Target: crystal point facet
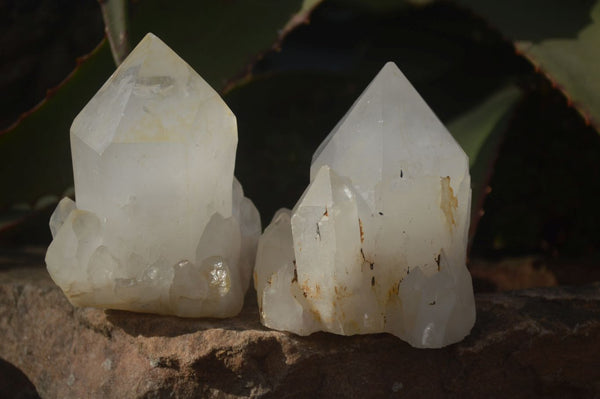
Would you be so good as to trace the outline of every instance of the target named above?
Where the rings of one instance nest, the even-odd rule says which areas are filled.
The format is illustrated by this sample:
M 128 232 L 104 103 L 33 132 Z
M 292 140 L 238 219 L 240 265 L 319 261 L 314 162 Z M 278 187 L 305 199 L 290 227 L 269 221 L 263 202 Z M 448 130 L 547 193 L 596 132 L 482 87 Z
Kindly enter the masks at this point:
M 249 279 L 260 227 L 259 215 L 252 202 L 243 196 L 242 188 L 233 175 L 237 137 L 236 118 L 219 95 L 186 63 L 156 36 L 148 34 L 76 117 L 71 128 L 71 138 L 76 198 L 76 204 L 67 199 L 61 201 L 50 222 L 54 240 L 48 250 L 46 261 L 51 275 L 73 304 L 187 316 L 232 316 L 240 310 Z
M 470 330 L 476 317 L 470 274 L 465 266 L 471 192 L 467 156 L 395 64 L 387 63 L 316 151 L 311 166 L 311 182 L 293 210 L 280 212 L 259 240 L 255 277 L 262 322 L 270 327 L 306 335 L 319 330 L 347 335 L 368 333 L 389 332 L 417 347 L 439 347 L 461 340 Z

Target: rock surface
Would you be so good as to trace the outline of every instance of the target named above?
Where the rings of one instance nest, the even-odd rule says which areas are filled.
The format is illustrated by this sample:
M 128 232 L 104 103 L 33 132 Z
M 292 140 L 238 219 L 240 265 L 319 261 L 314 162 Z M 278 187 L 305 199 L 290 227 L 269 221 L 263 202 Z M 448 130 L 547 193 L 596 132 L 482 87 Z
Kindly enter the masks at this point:
M 41 267 L 10 267 L 0 258 L 0 357 L 22 371 L 44 398 L 104 397 L 148 398 L 235 397 L 293 398 L 308 397 L 404 398 L 437 397 L 600 397 L 600 284 L 577 288 L 549 288 L 477 296 L 477 321 L 471 334 L 460 343 L 436 350 L 416 349 L 388 334 L 344 337 L 326 333 L 318 333 L 305 337 L 266 329 L 260 323 L 256 304 L 250 292 L 241 315 L 230 319 L 189 319 L 86 308 L 74 308 Z

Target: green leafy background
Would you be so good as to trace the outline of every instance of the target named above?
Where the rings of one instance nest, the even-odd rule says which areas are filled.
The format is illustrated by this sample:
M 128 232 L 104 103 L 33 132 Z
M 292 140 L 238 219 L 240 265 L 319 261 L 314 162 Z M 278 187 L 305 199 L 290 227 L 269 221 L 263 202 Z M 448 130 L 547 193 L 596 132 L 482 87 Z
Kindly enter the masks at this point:
M 589 227 L 600 219 L 590 200 L 600 189 L 597 160 L 600 143 L 594 130 L 600 117 L 599 1 L 579 0 L 572 2 L 532 0 L 522 1 L 460 0 L 455 3 L 428 1 L 349 0 L 301 1 L 179 1 L 176 8 L 166 0 L 132 1 L 128 14 L 130 24 L 123 27 L 134 45 L 148 30 L 154 32 L 191 64 L 214 87 L 220 91 L 238 118 L 239 140 L 236 173 L 267 223 L 277 207 L 291 207 L 307 185 L 310 155 L 385 62 L 394 60 L 470 155 L 474 199 L 472 231 L 475 253 L 506 251 L 587 253 L 600 246 L 599 234 Z M 20 230 L 26 243 L 44 225 L 55 201 L 73 184 L 67 131 L 73 118 L 115 68 L 107 42 L 101 43 L 44 102 L 0 134 L 0 242 Z M 547 169 L 557 164 L 577 175 L 557 185 L 533 160 Z M 567 217 L 582 208 L 587 209 L 586 217 Z M 555 162 L 548 164 L 538 154 L 552 154 Z M 556 151 L 560 146 L 577 148 L 578 153 Z M 574 191 L 583 199 L 569 199 Z M 118 22 L 110 30 L 120 32 Z M 552 191 L 553 184 L 563 189 Z
M 598 126 L 600 117 L 600 50 L 600 2 L 589 0 L 564 1 L 560 0 L 509 0 L 500 2 L 491 0 L 458 0 L 463 4 L 487 20 L 513 42 L 518 52 L 524 55 L 538 68 L 549 77 L 558 88 L 563 91 L 587 120 Z

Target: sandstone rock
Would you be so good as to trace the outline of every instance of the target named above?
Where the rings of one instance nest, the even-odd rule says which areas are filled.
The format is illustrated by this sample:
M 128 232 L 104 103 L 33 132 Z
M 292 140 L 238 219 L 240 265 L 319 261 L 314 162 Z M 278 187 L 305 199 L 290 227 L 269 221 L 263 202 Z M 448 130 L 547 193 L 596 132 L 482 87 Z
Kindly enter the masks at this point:
M 268 398 L 332 397 L 383 398 L 460 397 L 598 397 L 600 393 L 600 284 L 577 288 L 548 288 L 477 296 L 477 321 L 470 335 L 462 342 L 437 350 L 415 349 L 390 334 L 382 334 L 347 337 L 324 333 L 303 337 L 264 328 L 259 321 L 257 306 L 250 292 L 241 315 L 230 319 L 189 319 L 86 308 L 73 308 L 42 267 L 9 268 L 0 260 L 0 357 L 22 371 L 29 378 L 42 398 L 122 397 L 127 398 L 255 397 Z
M 549 287 L 559 285 L 555 274 L 539 260 L 534 256 L 518 258 L 506 258 L 500 261 L 494 261 L 476 260 L 470 263 L 469 270 L 474 279 L 486 281 L 494 287 L 494 290 L 501 291 L 517 290 L 534 287 Z M 595 280 L 583 280 L 588 282 Z

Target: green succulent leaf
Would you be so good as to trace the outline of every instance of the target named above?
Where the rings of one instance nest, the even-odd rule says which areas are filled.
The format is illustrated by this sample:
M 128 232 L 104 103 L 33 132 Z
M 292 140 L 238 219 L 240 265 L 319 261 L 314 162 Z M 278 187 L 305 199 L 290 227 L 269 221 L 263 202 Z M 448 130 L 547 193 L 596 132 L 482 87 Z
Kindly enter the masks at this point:
M 507 128 L 515 106 L 522 96 L 521 90 L 514 86 L 509 86 L 495 93 L 473 109 L 451 121 L 447 126 L 450 131 L 469 157 L 472 192 L 473 192 L 470 237 L 474 234 L 480 217 L 492 168 L 503 136 Z
M 217 90 L 221 90 L 236 77 L 243 78 L 248 74 L 249 68 L 262 52 L 278 44 L 286 33 L 307 20 L 309 13 L 322 0 L 270 1 L 266 2 L 232 1 L 213 0 L 200 2 L 189 0 L 178 1 L 175 7 L 171 1 L 159 0 L 138 2 L 131 10 L 130 35 L 134 44 L 150 31 L 156 34 L 177 52 Z M 43 195 L 61 195 L 66 188 L 72 185 L 72 176 L 68 133 L 72 120 L 114 70 L 108 43 L 103 42 L 76 70 L 37 107 L 24 115 L 12 127 L 0 132 L 0 181 L 4 184 L 0 194 L 0 210 L 16 203 L 32 204 Z M 255 15 L 261 15 L 259 24 L 256 20 Z
M 103 0 L 99 1 L 102 13 L 106 33 L 114 60 L 117 66 L 123 61 L 131 50 L 131 44 L 129 40 L 128 21 L 128 0 Z
M 233 80 L 242 78 L 249 73 L 250 68 L 260 56 L 274 45 L 278 46 L 283 37 L 296 26 L 306 21 L 311 10 L 321 2 L 319 0 L 267 1 L 233 1 L 212 0 L 208 1 L 186 0 L 178 1 L 176 8 L 170 0 L 156 0 L 137 3 L 132 9 L 131 35 L 133 43 L 137 43 L 148 32 L 154 33 L 171 47 L 197 71 L 216 89 L 221 90 Z M 256 16 L 261 16 L 257 21 Z
M 40 104 L 26 114 L 12 127 L 0 133 L 0 180 L 3 186 L 0 192 L 0 209 L 16 203 L 23 203 L 31 205 L 39 198 L 45 195 L 60 195 L 72 182 L 71 162 L 69 143 L 69 130 L 71 122 L 77 113 L 93 95 L 109 76 L 114 67 L 108 44 L 104 42 L 89 55 L 87 60 L 80 62 L 78 68 Z
M 582 115 L 588 123 L 592 123 L 596 128 L 600 127 L 600 0 L 577 0 L 573 1 L 555 0 L 507 0 L 503 1 L 489 0 L 458 0 L 458 3 L 466 6 L 487 20 L 514 43 L 516 50 L 530 60 L 534 66 L 542 72 L 566 95 L 568 100 Z

